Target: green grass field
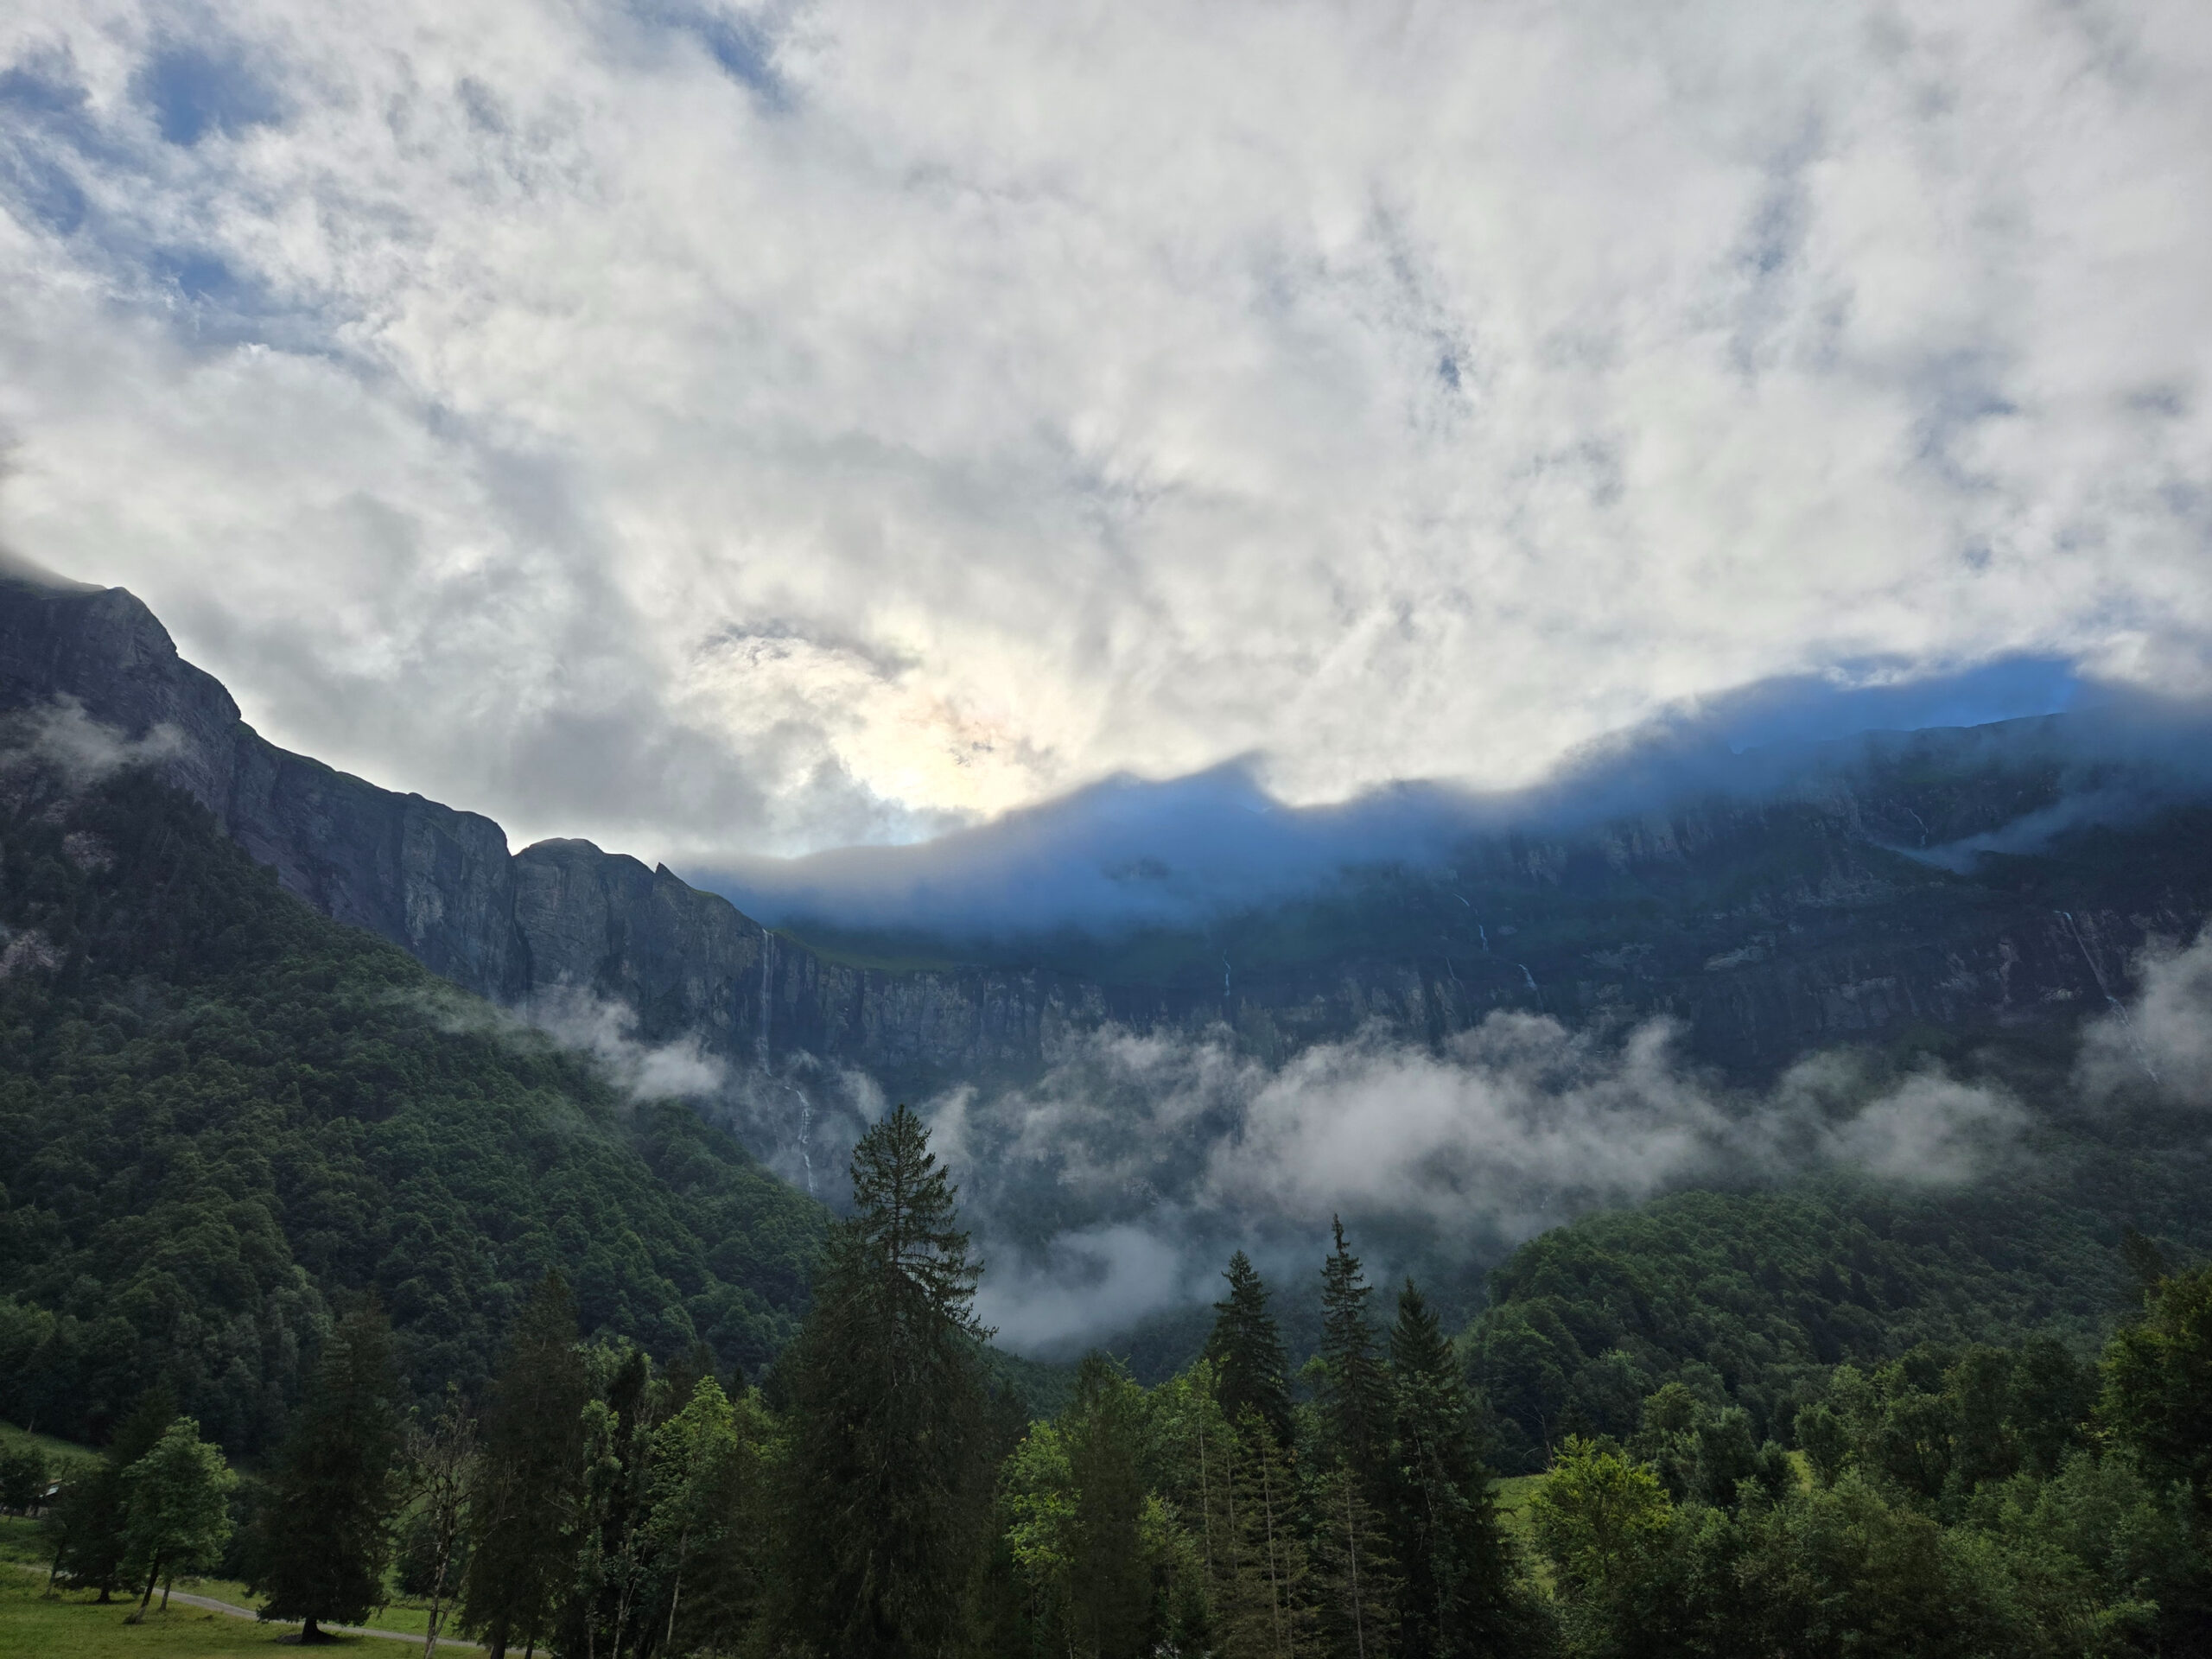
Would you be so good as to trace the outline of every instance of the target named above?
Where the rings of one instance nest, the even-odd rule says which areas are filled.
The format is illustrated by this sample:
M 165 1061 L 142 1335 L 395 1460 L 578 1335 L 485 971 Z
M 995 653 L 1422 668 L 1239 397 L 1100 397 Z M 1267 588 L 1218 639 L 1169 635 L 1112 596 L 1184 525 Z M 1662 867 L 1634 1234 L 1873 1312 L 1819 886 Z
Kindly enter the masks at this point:
M 226 1659 L 229 1656 L 272 1655 L 299 1630 L 296 1624 L 264 1624 L 174 1602 L 166 1612 L 159 1611 L 159 1596 L 143 1625 L 124 1623 L 135 1603 L 125 1598 L 102 1606 L 90 1591 L 46 1597 L 41 1577 L 17 1567 L 0 1569 L 0 1654 L 6 1659 Z M 419 1651 L 420 1643 L 360 1636 L 334 1637 L 334 1645 L 391 1659 Z M 195 1580 L 191 1590 L 229 1601 L 236 1586 Z M 418 1639 L 423 1616 L 413 1613 Z M 379 1620 L 375 1628 L 391 1628 L 391 1622 Z
M 1526 1534 L 1527 1528 L 1527 1506 L 1535 1489 L 1545 1477 L 1539 1475 L 1501 1477 L 1493 1483 L 1497 1506 L 1507 1535 L 1519 1538 Z
M 129 1606 L 97 1607 L 90 1595 L 64 1597 L 58 1602 L 38 1602 L 48 1557 L 37 1522 L 19 1517 L 0 1517 L 0 1584 L 12 1595 L 24 1585 L 31 1586 L 31 1601 L 50 1611 L 59 1605 L 83 1611 L 70 1617 L 98 1619 L 112 1611 L 118 1623 Z M 19 1607 L 12 1602 L 0 1605 L 0 1659 L 48 1652 L 32 1636 L 35 1621 L 18 1629 Z M 258 1607 L 262 1599 L 250 1593 L 243 1584 L 229 1580 L 180 1577 L 173 1589 L 249 1608 Z M 421 1637 L 427 1629 L 427 1606 L 400 1600 L 371 1617 L 366 1626 Z M 296 1630 L 293 1625 L 252 1626 L 237 1618 L 173 1605 L 167 1619 L 172 1624 L 193 1624 L 204 1617 L 245 1629 L 250 1635 L 232 1641 L 259 1642 L 269 1634 Z M 397 1656 L 406 1650 L 399 1643 L 370 1640 L 371 1651 Z M 118 1646 L 81 1649 L 88 1653 L 168 1651 Z M 203 1650 L 228 1653 L 232 1649 L 218 1645 Z M 137 1627 L 130 1634 L 134 1640 L 146 1627 Z M 197 1654 L 201 1647 L 175 1649 Z M 74 1653 L 78 1649 L 54 1649 Z
M 40 1580 L 18 1570 L 0 1576 L 0 1655 L 44 1659 L 228 1659 L 233 1656 L 271 1656 L 281 1637 L 296 1633 L 296 1627 L 260 1624 L 219 1614 L 175 1605 L 166 1613 L 150 1612 L 144 1624 L 131 1626 L 124 1622 L 131 1607 L 125 1601 L 99 1606 L 90 1592 L 44 1599 Z M 390 1652 L 395 1658 L 409 1650 L 397 1643 L 359 1637 L 346 1645 Z
M 75 1461 L 89 1462 L 97 1460 L 99 1454 L 92 1448 L 47 1435 L 29 1432 L 0 1421 L 0 1450 L 10 1450 L 27 1442 L 37 1447 L 46 1454 L 50 1466 Z

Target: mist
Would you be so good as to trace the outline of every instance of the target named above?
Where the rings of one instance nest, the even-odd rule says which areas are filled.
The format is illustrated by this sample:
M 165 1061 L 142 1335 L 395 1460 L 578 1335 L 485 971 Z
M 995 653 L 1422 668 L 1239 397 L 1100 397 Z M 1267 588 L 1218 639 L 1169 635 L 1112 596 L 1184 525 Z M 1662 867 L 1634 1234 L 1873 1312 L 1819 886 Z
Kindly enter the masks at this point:
M 2077 1078 L 2088 1093 L 2100 1099 L 2145 1091 L 2165 1103 L 2187 1109 L 2212 1109 L 2212 928 L 2207 928 L 2186 949 L 2170 940 L 2153 944 L 2136 964 L 2139 991 L 2127 1004 L 2118 1004 L 2087 1028 L 2077 1068 Z
M 1488 1259 L 1572 1217 L 1698 1184 L 1777 1181 L 1817 1170 L 1846 1170 L 1926 1190 L 1968 1184 L 2018 1158 L 2029 1115 L 2007 1091 L 1927 1066 L 1893 1076 L 1847 1052 L 1805 1059 L 1764 1092 L 1732 1091 L 1681 1058 L 1676 1027 L 1653 1020 L 1618 1033 L 1577 1032 L 1539 1014 L 1498 1013 L 1432 1051 L 1373 1029 L 1351 1041 L 1312 1047 L 1276 1069 L 1237 1053 L 1227 1032 L 1196 1041 L 1105 1029 L 1081 1038 L 1035 1085 L 990 1094 L 963 1087 L 927 1104 L 935 1145 L 963 1184 L 964 1209 L 988 1261 L 978 1307 L 1010 1347 L 1055 1356 L 1166 1311 L 1212 1299 L 1219 1262 L 1236 1247 L 1303 1277 L 1334 1215 L 1363 1235 L 1381 1275 L 1421 1262 Z
M 137 740 L 90 715 L 76 698 L 64 695 L 49 703 L 8 716 L 0 733 L 0 765 L 11 771 L 40 763 L 56 772 L 65 788 L 79 791 L 131 766 L 157 765 L 183 753 L 183 736 L 173 725 L 157 724 Z

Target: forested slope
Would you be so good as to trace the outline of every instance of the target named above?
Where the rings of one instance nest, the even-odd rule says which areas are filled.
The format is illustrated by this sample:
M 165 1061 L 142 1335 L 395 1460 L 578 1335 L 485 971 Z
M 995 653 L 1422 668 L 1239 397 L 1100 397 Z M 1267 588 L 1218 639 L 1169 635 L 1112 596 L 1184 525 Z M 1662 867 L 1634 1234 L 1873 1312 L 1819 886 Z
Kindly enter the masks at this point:
M 1490 1275 L 1491 1303 L 1459 1340 L 1493 1417 L 1493 1457 L 1507 1472 L 1541 1469 L 1565 1435 L 1631 1434 L 1645 1398 L 1666 1382 L 1681 1382 L 1710 1408 L 1742 1406 L 1758 1433 L 1787 1441 L 1799 1405 L 1819 1395 L 1837 1363 L 1875 1366 L 1923 1344 L 2017 1344 L 2029 1338 L 2054 1338 L 2084 1356 L 2103 1343 L 2135 1295 L 2126 1244 L 2132 1228 L 2164 1241 L 2168 1252 L 2190 1260 L 2212 1243 L 2212 1215 L 2202 1199 L 2212 1170 L 2202 1132 L 2126 1122 L 2042 1125 L 2037 1150 L 2018 1166 L 1960 1192 L 1929 1192 L 1859 1179 L 1811 1180 L 1783 1191 L 1682 1192 L 1631 1210 L 1594 1214 L 1530 1240 Z
M 0 1416 L 94 1442 L 156 1381 L 234 1451 L 262 1450 L 277 1433 L 333 1309 L 373 1292 L 392 1315 L 406 1382 L 416 1395 L 481 1382 L 516 1307 L 550 1267 L 573 1284 L 584 1329 L 628 1337 L 665 1359 L 705 1342 L 723 1363 L 759 1367 L 793 1330 L 825 1212 L 759 1167 L 734 1141 L 672 1102 L 632 1106 L 581 1061 L 435 977 L 396 946 L 327 919 L 285 893 L 185 794 L 134 772 L 72 779 L 19 751 L 0 775 Z

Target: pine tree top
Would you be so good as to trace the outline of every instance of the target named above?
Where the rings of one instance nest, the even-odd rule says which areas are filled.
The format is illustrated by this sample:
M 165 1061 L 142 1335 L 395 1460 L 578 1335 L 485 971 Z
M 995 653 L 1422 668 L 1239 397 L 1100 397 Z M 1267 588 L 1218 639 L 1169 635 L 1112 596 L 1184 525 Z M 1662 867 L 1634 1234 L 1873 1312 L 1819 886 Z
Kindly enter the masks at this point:
M 1246 1254 L 1240 1249 L 1234 1254 L 1224 1275 L 1230 1284 L 1228 1298 L 1215 1305 L 1217 1317 L 1205 1354 L 1217 1366 L 1219 1398 L 1225 1414 L 1235 1423 L 1247 1408 L 1255 1412 L 1281 1444 L 1289 1445 L 1293 1431 L 1286 1359 L 1277 1325 L 1267 1310 L 1269 1293 Z
M 1364 1281 L 1360 1260 L 1349 1250 L 1340 1219 L 1333 1227 L 1334 1249 L 1322 1268 L 1323 1330 L 1319 1352 L 1322 1366 L 1319 1406 L 1331 1453 L 1370 1477 L 1377 1470 L 1389 1440 L 1388 1381 L 1376 1351 L 1376 1335 L 1365 1308 L 1374 1288 Z
M 1459 1368 L 1449 1343 L 1442 1333 L 1440 1317 L 1430 1308 L 1411 1278 L 1408 1277 L 1400 1294 L 1397 1319 L 1391 1335 L 1391 1363 L 1393 1371 L 1403 1377 L 1419 1376 L 1457 1386 Z
M 931 1312 L 978 1338 L 989 1335 L 972 1318 L 972 1300 L 982 1267 L 969 1255 L 969 1234 L 957 1224 L 957 1187 L 927 1147 L 928 1133 L 919 1116 L 901 1103 L 888 1117 L 868 1130 L 856 1145 L 849 1166 L 855 1211 L 844 1230 L 861 1255 L 918 1292 Z

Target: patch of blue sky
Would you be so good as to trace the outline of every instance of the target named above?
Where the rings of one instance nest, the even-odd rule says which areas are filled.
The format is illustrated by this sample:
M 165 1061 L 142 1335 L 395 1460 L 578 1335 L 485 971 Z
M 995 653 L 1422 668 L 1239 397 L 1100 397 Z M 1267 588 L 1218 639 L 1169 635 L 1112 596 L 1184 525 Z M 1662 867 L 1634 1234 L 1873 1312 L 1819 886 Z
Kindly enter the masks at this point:
M 291 352 L 329 353 L 336 330 L 319 308 L 287 298 L 214 248 L 151 234 L 131 216 L 130 201 L 162 190 L 161 156 L 148 149 L 153 128 L 162 145 L 197 143 L 213 132 L 233 134 L 282 118 L 281 103 L 264 79 L 235 52 L 198 47 L 163 49 L 150 58 L 131 83 L 149 120 L 143 124 L 126 116 L 111 127 L 101 124 L 69 59 L 55 53 L 26 58 L 0 71 L 0 210 L 73 243 L 75 258 L 102 272 L 116 302 L 165 317 L 181 340 L 210 347 L 254 342 Z
M 710 3 L 683 3 L 681 0 L 639 0 L 634 13 L 646 23 L 686 34 L 696 40 L 724 73 L 772 106 L 787 102 L 789 88 L 775 69 L 773 60 L 777 41 L 774 29 L 761 18 Z
M 277 124 L 283 118 L 283 105 L 273 84 L 234 45 L 222 44 L 174 44 L 154 54 L 132 79 L 132 92 L 150 111 L 163 141 L 188 148 L 215 133 L 235 137 L 257 126 Z
M 59 236 L 71 236 L 83 226 L 89 207 L 85 194 L 66 168 L 38 149 L 18 142 L 16 135 L 0 130 L 0 203 L 20 217 Z
M 87 97 L 67 58 L 50 54 L 22 60 L 0 71 L 0 201 L 21 218 L 60 235 L 71 235 L 83 225 L 88 208 L 86 194 L 69 165 L 75 157 L 104 156 L 109 149 L 89 112 Z

